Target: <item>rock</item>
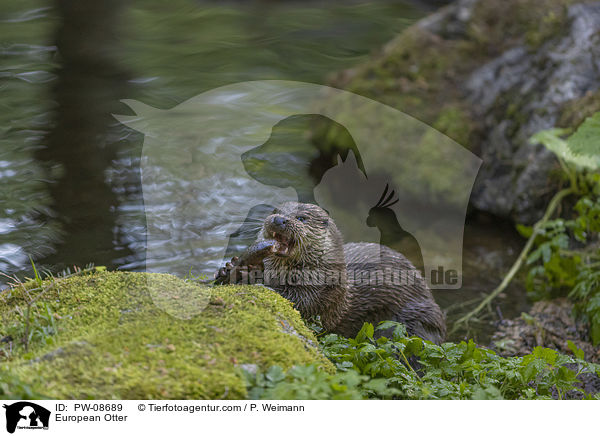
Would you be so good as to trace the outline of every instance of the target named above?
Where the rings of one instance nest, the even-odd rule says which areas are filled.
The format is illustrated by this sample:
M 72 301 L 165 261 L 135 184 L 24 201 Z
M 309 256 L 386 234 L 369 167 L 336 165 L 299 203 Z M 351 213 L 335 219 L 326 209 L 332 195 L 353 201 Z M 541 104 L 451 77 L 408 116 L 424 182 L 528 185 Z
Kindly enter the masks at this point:
M 480 155 L 485 163 L 482 167 L 473 194 L 473 204 L 479 209 L 506 216 L 511 215 L 517 221 L 532 222 L 542 213 L 545 205 L 538 200 L 547 198 L 550 174 L 556 163 L 554 156 L 542 146 L 533 147 L 528 144 L 528 139 L 536 132 L 556 126 L 566 103 L 584 97 L 589 91 L 598 91 L 600 84 L 600 4 L 572 5 L 568 10 L 569 28 L 563 34 L 551 39 L 533 52 L 526 46 L 520 45 L 505 52 L 472 73 L 465 83 L 466 96 L 482 130 L 486 132 Z
M 523 314 L 520 318 L 500 321 L 497 332 L 493 335 L 492 340 L 493 347 L 502 355 L 523 355 L 530 354 L 535 346 L 540 346 L 554 349 L 564 354 L 572 354 L 567 345 L 569 340 L 585 352 L 585 360 L 596 363 L 600 363 L 600 349 L 591 344 L 589 336 L 589 326 L 577 321 L 572 317 L 573 305 L 567 300 L 562 298 L 549 301 L 540 301 L 535 303 L 528 314 Z
M 182 280 L 170 275 L 116 272 L 99 272 L 58 280 L 40 298 L 32 312 L 44 314 L 47 306 L 56 319 L 58 334 L 33 335 L 28 352 L 13 344 L 12 354 L 0 360 L 0 397 L 31 395 L 62 399 L 94 399 L 101 398 L 140 399 L 144 398 L 239 399 L 247 397 L 241 368 L 255 368 L 264 371 L 276 364 L 285 369 L 297 364 L 315 364 L 327 371 L 333 371 L 333 365 L 321 354 L 314 336 L 288 301 L 266 287 L 242 286 L 223 286 L 212 288 Z M 186 319 L 173 317 L 157 307 L 150 296 L 162 290 L 177 297 L 175 303 L 179 305 L 185 292 L 208 293 L 211 300 L 222 304 L 208 304 L 199 315 Z M 14 338 L 24 331 L 22 319 L 19 313 L 24 313 L 24 289 L 14 288 L 0 294 L 0 312 L 3 318 L 0 337 L 9 331 Z M 30 328 L 42 332 L 46 318 L 34 316 Z
M 481 157 L 484 161 L 472 193 L 472 207 L 518 222 L 531 223 L 540 218 L 550 197 L 558 189 L 559 181 L 553 174 L 559 170 L 557 159 L 540 145 L 534 147 L 527 142 L 530 136 L 540 130 L 556 126 L 575 127 L 587 116 L 600 108 L 600 2 L 576 4 L 573 0 L 548 0 L 542 7 L 534 0 L 509 0 L 498 2 L 479 0 L 459 0 L 412 26 L 385 47 L 379 55 L 368 63 L 341 73 L 332 79 L 332 85 L 367 96 L 397 108 L 427 123 L 451 137 Z

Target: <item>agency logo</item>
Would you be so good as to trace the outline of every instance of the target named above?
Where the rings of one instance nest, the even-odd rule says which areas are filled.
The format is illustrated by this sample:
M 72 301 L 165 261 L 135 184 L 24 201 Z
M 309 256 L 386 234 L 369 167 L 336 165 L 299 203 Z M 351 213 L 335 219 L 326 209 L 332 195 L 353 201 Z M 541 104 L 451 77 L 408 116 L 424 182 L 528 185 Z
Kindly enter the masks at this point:
M 21 401 L 8 405 L 2 405 L 6 410 L 6 429 L 10 434 L 14 433 L 16 429 L 25 429 L 29 430 L 42 429 L 46 430 L 48 429 L 51 412 L 43 407 L 31 402 Z
M 165 111 L 131 100 L 124 101 L 135 115 L 114 115 L 121 122 L 145 135 L 140 165 L 147 227 L 146 271 L 186 274 L 191 268 L 210 277 L 227 260 L 241 252 L 255 241 L 262 225 L 273 210 L 288 202 L 319 205 L 335 223 L 345 242 L 370 243 L 390 248 L 404 255 L 422 274 L 431 289 L 460 289 L 462 285 L 462 253 L 463 231 L 469 197 L 481 160 L 469 151 L 432 127 L 397 109 L 347 91 L 310 83 L 274 80 L 236 83 L 208 91 Z M 167 290 L 157 283 L 148 287 L 155 303 L 173 316 L 186 319 L 200 313 L 208 303 L 210 296 L 186 290 Z M 284 254 L 293 246 L 280 246 Z

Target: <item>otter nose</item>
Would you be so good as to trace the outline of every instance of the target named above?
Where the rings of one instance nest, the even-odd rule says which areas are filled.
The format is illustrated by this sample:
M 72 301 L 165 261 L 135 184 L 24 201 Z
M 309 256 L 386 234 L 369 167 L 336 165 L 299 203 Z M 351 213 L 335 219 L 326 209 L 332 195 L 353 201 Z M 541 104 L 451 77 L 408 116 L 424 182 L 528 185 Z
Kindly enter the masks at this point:
M 281 216 L 275 216 L 273 219 L 273 224 L 277 227 L 283 228 L 285 226 L 288 221 L 287 219 Z

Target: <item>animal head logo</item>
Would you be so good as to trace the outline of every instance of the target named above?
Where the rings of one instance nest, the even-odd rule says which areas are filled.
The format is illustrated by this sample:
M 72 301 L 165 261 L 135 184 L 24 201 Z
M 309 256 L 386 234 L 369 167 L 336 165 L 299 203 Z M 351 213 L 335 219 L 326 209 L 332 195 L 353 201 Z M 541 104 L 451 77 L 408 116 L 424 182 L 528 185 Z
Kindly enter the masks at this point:
M 48 429 L 50 416 L 51 412 L 43 407 L 31 402 L 22 401 L 8 405 L 4 405 L 6 418 L 6 428 L 9 433 L 14 433 L 17 428 L 32 429 Z
M 451 139 L 401 111 L 353 93 L 316 84 L 275 80 L 237 83 L 208 91 L 167 110 L 156 109 L 135 101 L 124 101 L 136 114 L 131 116 L 115 115 L 117 120 L 145 134 L 141 163 L 142 184 L 147 223 L 147 270 L 151 272 L 178 272 L 184 274 L 192 268 L 210 274 L 216 270 L 224 258 L 231 235 L 251 233 L 262 212 L 286 201 L 304 201 L 306 195 L 330 213 L 347 241 L 383 242 L 414 250 L 431 288 L 461 288 L 462 236 L 468 200 L 481 160 Z M 346 129 L 352 144 L 331 166 L 319 173 L 318 183 L 310 185 L 291 178 L 293 160 L 302 154 L 300 147 L 280 134 L 283 124 L 297 116 L 316 116 L 328 119 Z M 199 313 L 207 304 L 208 296 L 171 295 L 149 286 L 155 302 L 175 316 L 187 318 Z M 439 270 L 456 272 L 453 282 L 436 280 Z M 243 249 L 231 238 L 234 249 Z M 279 153 L 265 153 L 276 146 Z

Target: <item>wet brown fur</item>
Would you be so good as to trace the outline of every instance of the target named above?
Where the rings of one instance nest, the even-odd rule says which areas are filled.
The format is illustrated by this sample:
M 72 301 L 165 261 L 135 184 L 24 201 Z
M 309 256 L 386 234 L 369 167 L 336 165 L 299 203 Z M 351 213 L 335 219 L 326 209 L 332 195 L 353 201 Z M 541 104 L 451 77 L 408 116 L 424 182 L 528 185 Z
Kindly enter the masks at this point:
M 344 245 L 342 237 L 334 222 L 322 208 L 311 204 L 289 202 L 282 205 L 266 218 L 258 240 L 273 239 L 273 231 L 292 241 L 288 254 L 272 253 L 263 259 L 265 277 L 305 271 L 317 271 L 342 278 L 335 283 L 320 282 L 295 284 L 277 282 L 268 284 L 283 296 L 292 301 L 304 318 L 319 316 L 325 330 L 352 338 L 360 329 L 365 321 L 375 324 L 386 319 L 404 323 L 409 333 L 440 344 L 444 339 L 446 330 L 444 316 L 434 299 L 425 281 L 410 262 L 401 254 L 387 247 L 372 243 L 349 243 Z M 390 268 L 414 271 L 415 279 L 411 284 L 392 283 L 388 281 L 382 284 L 357 283 L 347 271 L 348 265 L 361 266 L 365 271 Z

